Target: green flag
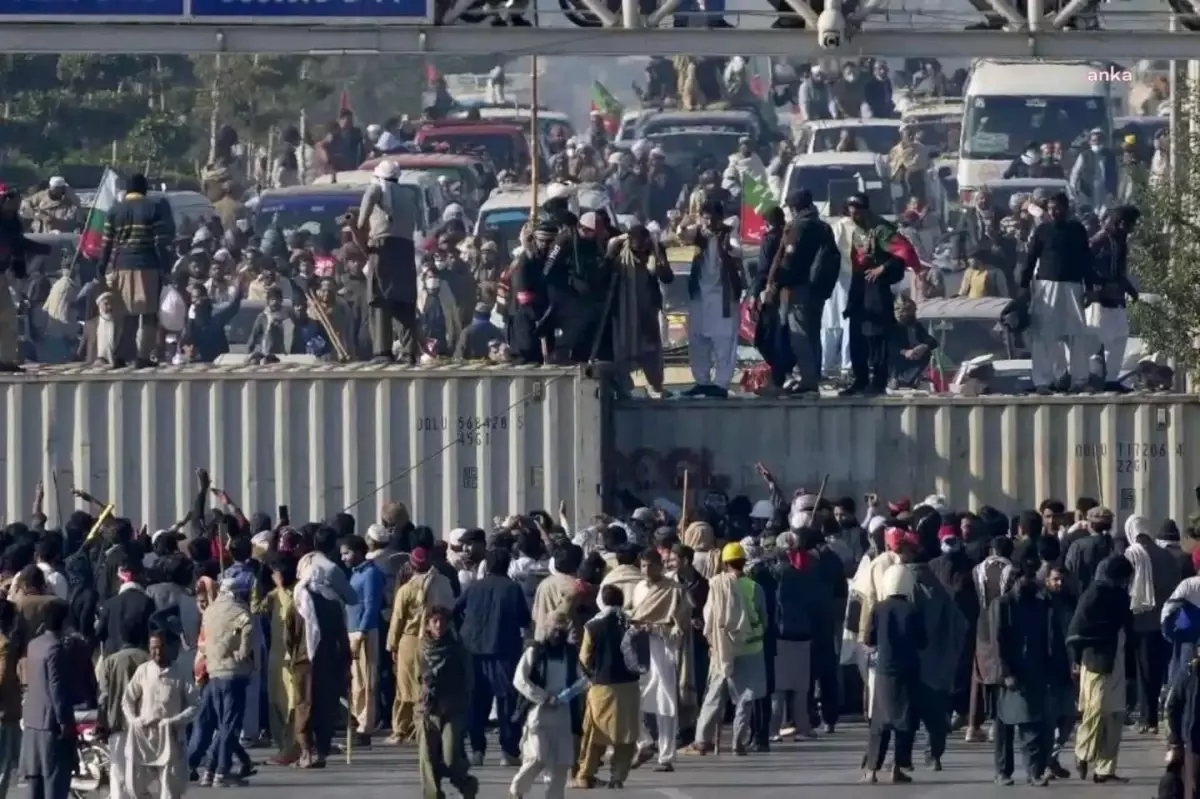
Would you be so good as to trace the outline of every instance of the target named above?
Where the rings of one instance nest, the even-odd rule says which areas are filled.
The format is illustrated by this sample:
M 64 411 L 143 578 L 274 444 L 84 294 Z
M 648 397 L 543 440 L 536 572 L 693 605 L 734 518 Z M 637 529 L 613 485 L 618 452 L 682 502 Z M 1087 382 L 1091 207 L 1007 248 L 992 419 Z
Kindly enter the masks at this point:
M 591 91 L 591 102 L 592 110 L 598 111 L 606 117 L 619 120 L 624 112 L 624 107 L 601 82 L 594 80 Z
M 743 179 L 739 235 L 743 241 L 754 243 L 760 242 L 765 228 L 764 214 L 779 204 L 770 189 L 765 178 L 748 175 Z

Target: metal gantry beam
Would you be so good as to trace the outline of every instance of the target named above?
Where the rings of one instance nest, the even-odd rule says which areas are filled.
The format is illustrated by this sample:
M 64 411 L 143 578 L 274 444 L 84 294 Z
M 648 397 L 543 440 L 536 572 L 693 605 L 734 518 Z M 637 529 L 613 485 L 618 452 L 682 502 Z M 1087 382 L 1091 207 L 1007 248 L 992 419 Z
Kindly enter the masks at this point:
M 15 23 L 0 25 L 0 50 L 12 53 L 46 53 L 81 52 L 115 54 L 201 53 L 276 54 L 303 53 L 321 54 L 514 54 L 620 56 L 653 54 L 729 56 L 751 53 L 801 58 L 876 56 L 901 58 L 938 57 L 1042 58 L 1112 60 L 1149 57 L 1182 60 L 1200 58 L 1200 36 L 1186 31 L 984 31 L 920 30 L 864 31 L 838 50 L 820 49 L 814 30 L 770 30 L 678 28 L 665 29 L 497 28 L 489 26 L 407 27 L 381 25 L 369 27 L 173 24 L 49 24 Z

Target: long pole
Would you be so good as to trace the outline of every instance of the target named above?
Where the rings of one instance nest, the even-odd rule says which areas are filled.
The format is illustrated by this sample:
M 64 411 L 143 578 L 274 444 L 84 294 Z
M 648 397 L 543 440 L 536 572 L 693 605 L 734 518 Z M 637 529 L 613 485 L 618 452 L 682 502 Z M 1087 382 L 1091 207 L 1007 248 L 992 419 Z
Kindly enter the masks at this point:
M 530 218 L 536 223 L 537 212 L 539 205 L 539 164 L 541 156 L 541 141 L 539 121 L 539 107 L 540 103 L 539 88 L 539 58 L 536 54 L 531 56 L 531 90 L 532 100 L 530 117 L 531 165 L 531 207 Z

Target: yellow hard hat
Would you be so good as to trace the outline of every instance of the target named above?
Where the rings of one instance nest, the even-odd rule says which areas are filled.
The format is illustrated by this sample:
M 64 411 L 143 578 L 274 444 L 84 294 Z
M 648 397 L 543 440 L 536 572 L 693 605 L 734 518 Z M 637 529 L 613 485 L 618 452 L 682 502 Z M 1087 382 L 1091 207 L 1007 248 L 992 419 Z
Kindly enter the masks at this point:
M 722 563 L 728 563 L 734 561 L 742 561 L 746 560 L 746 554 L 741 544 L 736 542 L 725 544 L 722 550 Z

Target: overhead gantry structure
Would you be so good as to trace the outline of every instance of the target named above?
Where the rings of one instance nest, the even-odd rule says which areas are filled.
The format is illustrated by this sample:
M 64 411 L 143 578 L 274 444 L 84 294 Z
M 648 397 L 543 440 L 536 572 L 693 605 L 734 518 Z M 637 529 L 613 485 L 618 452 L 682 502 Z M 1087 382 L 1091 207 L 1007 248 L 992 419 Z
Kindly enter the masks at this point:
M 1154 11 L 1126 12 L 1121 1 L 1100 5 L 1098 0 L 969 0 L 980 14 L 974 25 L 948 27 L 943 10 L 922 10 L 919 0 L 907 0 L 902 11 L 885 0 L 762 0 L 762 12 L 702 11 L 695 0 L 558 0 L 561 12 L 535 11 L 519 0 L 6 0 L 0 4 L 0 49 L 12 53 L 92 52 L 118 54 L 190 53 L 431 54 L 527 54 L 569 56 L 691 55 L 696 56 L 771 55 L 803 59 L 867 55 L 902 58 L 1040 58 L 1104 60 L 1200 58 L 1200 20 L 1193 0 L 1167 0 Z M 104 10 L 80 15 L 80 5 Z M 112 13 L 113 7 L 128 6 L 127 13 Z M 45 13 L 61 5 L 63 13 Z M 826 35 L 840 25 L 840 35 Z

